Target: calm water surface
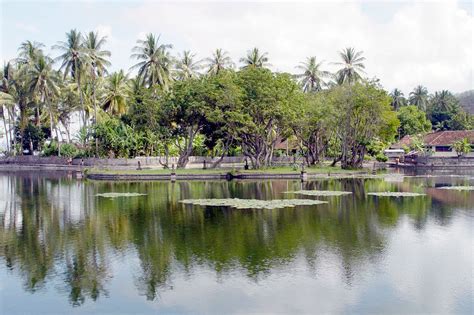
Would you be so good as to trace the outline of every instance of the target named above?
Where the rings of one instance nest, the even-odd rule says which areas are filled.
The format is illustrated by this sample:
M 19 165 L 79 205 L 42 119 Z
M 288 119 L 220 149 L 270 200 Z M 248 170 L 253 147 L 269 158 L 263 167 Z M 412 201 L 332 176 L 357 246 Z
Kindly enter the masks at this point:
M 281 180 L 269 181 L 137 182 L 97 182 L 77 181 L 64 174 L 31 173 L 0 173 L 0 313 L 207 313 L 361 313 L 473 313 L 474 192 L 462 192 L 436 189 L 445 185 L 474 185 L 474 175 L 429 177 L 392 177 L 385 179 L 334 179 L 305 182 Z M 282 192 L 301 189 L 352 190 L 352 195 L 337 197 L 318 197 L 329 204 L 272 210 L 240 210 L 182 205 L 178 200 L 190 198 L 226 198 L 231 197 L 265 199 L 293 198 Z M 365 195 L 374 191 L 423 192 L 428 196 L 411 198 L 384 198 Z M 139 197 L 108 199 L 94 196 L 105 192 L 140 192 L 148 195 Z

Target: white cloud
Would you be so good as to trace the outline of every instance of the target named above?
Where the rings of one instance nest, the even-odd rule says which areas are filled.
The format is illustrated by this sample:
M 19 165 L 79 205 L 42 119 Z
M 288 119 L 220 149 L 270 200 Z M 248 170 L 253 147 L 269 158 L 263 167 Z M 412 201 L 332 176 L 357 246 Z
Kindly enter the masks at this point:
M 191 2 L 165 3 L 145 3 L 124 11 L 121 20 L 148 32 L 161 33 L 163 42 L 174 44 L 175 50 L 192 49 L 202 57 L 208 56 L 216 47 L 227 49 L 236 62 L 249 49 L 255 46 L 268 52 L 275 70 L 295 72 L 294 67 L 308 56 L 314 55 L 329 62 L 337 60 L 337 51 L 350 45 L 365 52 L 368 77 L 378 76 L 387 89 L 400 88 L 407 93 L 417 84 L 426 85 L 431 91 L 441 89 L 460 91 L 472 88 L 473 58 L 473 17 L 459 7 L 455 1 L 441 2 L 424 2 L 387 5 L 386 10 L 392 10 L 385 20 L 373 16 L 379 13 L 362 8 L 364 4 L 355 2 L 281 3 L 246 2 L 202 3 Z M 331 71 L 333 66 L 327 65 Z
M 97 25 L 94 31 L 98 32 L 100 36 L 106 36 L 108 41 L 112 40 L 116 40 L 115 39 L 112 35 L 112 28 L 110 25 L 106 25 L 101 24 Z
M 31 33 L 38 33 L 39 31 L 39 29 L 34 25 L 25 23 L 17 22 L 16 21 L 15 26 L 16 28 L 22 31 L 25 31 Z

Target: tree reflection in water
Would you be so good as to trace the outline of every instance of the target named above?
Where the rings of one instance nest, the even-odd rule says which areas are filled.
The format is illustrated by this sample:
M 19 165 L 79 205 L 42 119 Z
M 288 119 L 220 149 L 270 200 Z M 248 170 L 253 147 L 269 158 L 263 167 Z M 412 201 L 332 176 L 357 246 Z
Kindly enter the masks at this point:
M 449 224 L 451 208 L 436 200 L 432 206 L 432 196 L 413 198 L 379 198 L 365 195 L 371 191 L 419 191 L 434 183 L 423 180 L 392 183 L 377 179 L 333 179 L 305 182 L 279 180 L 275 181 L 139 182 L 83 182 L 60 176 L 43 176 L 27 174 L 19 176 L 0 175 L 0 199 L 1 243 L 0 256 L 7 268 L 20 275 L 24 282 L 24 290 L 34 292 L 47 286 L 49 281 L 60 279 L 62 284 L 59 289 L 75 307 L 82 304 L 88 299 L 94 300 L 107 295 L 107 283 L 114 276 L 109 262 L 117 256 L 128 259 L 134 254 L 140 262 L 140 271 L 134 271 L 136 290 L 150 300 L 156 299 L 161 291 L 171 289 L 173 273 L 178 271 L 190 275 L 196 267 L 203 266 L 212 269 L 219 278 L 237 269 L 243 270 L 249 279 L 256 282 L 270 274 L 273 269 L 288 265 L 301 256 L 315 273 L 318 267 L 318 255 L 323 251 L 329 251 L 338 257 L 347 285 L 351 285 L 353 274 L 368 261 L 376 261 L 382 257 L 388 234 L 400 221 L 402 217 L 407 217 L 417 229 L 422 230 L 429 216 L 433 215 L 440 224 Z M 272 199 L 285 198 L 285 191 L 301 189 L 352 191 L 352 195 L 336 197 L 317 197 L 323 200 L 328 200 L 330 204 L 275 210 L 236 210 L 224 208 L 195 207 L 178 203 L 181 199 L 204 198 L 241 198 Z M 108 199 L 94 197 L 98 193 L 113 192 L 145 192 L 145 197 Z M 445 190 L 442 194 L 460 194 Z M 465 205 L 472 201 L 468 195 Z

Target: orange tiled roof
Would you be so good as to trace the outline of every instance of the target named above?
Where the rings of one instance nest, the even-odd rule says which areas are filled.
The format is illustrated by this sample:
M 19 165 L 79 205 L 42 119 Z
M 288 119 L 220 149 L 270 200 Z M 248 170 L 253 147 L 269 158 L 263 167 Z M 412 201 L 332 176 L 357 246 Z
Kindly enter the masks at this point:
M 468 138 L 471 144 L 474 144 L 474 130 L 461 130 L 459 131 L 446 131 L 434 132 L 426 134 L 423 138 L 424 140 L 424 144 L 428 146 L 451 146 L 455 142 L 464 138 Z M 393 145 L 392 144 L 392 148 L 401 148 L 404 146 L 409 146 L 411 140 L 410 136 L 405 136 L 397 143 Z

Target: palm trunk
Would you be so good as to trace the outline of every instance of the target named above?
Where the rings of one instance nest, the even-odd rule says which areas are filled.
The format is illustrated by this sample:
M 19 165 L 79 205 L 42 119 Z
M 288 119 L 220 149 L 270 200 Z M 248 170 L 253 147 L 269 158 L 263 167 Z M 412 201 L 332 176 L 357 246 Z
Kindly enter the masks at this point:
M 10 132 L 9 128 L 7 131 L 6 117 L 5 113 L 6 111 L 6 107 L 4 111 L 2 107 L 3 113 L 3 118 L 2 116 L 4 126 L 6 142 L 7 146 L 6 147 L 8 153 L 10 150 L 10 145 L 9 136 Z M 2 106 L 3 108 L 3 105 Z
M 94 77 L 93 88 L 93 93 L 94 111 L 94 124 L 96 128 L 97 126 L 97 107 L 96 103 L 95 88 L 95 79 Z M 95 139 L 95 151 L 97 159 L 99 157 L 98 152 L 99 147 L 98 144 L 98 140 L 96 136 Z

